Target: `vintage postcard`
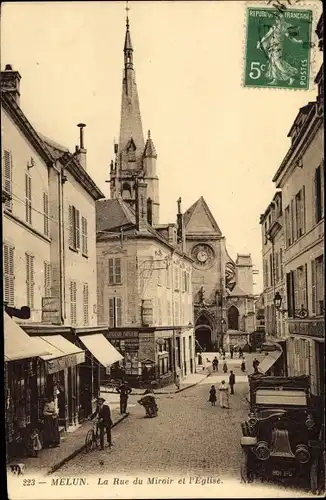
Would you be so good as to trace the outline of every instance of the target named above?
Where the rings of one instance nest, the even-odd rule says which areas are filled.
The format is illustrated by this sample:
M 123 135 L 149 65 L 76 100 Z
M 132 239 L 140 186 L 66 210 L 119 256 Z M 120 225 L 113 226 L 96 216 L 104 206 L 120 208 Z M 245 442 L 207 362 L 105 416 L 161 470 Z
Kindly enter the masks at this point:
M 1 124 L 5 401 L 5 426 L 7 493 L 10 500 L 313 497 L 325 495 L 324 350 L 324 166 L 323 15 L 320 0 L 210 1 L 3 2 L 1 6 Z

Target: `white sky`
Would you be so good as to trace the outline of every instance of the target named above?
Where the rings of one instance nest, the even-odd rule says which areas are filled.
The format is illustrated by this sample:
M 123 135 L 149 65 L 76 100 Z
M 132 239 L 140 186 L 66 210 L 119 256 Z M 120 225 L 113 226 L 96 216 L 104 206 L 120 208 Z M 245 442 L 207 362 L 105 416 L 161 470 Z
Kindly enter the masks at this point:
M 176 200 L 181 196 L 183 211 L 203 195 L 226 239 L 230 255 L 236 259 L 236 253 L 251 252 L 255 267 L 261 271 L 256 278 L 256 293 L 262 289 L 260 213 L 264 212 L 274 194 L 272 179 L 289 146 L 288 132 L 300 106 L 315 98 L 315 91 L 257 90 L 242 88 L 245 29 L 245 2 L 224 0 L 219 2 L 167 2 L 161 1 L 131 2 L 129 14 L 137 83 L 145 138 L 149 128 L 158 154 L 158 174 L 160 178 L 161 223 L 174 221 L 177 208 Z M 124 36 L 125 32 L 125 2 L 91 2 L 2 3 L 2 70 L 7 62 L 21 73 L 21 108 L 38 131 L 73 150 L 79 139 L 78 122 L 86 122 L 85 145 L 88 151 L 87 166 L 89 173 L 105 194 L 109 196 L 108 174 L 110 161 L 113 157 L 113 139 L 118 137 L 119 129 Z

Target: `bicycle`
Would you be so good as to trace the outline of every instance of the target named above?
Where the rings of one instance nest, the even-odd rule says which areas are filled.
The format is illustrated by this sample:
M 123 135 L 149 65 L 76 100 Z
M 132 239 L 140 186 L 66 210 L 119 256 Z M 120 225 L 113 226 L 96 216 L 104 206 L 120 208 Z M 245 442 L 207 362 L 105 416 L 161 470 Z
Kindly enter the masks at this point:
M 99 446 L 99 435 L 98 422 L 94 420 L 92 429 L 89 429 L 86 435 L 85 442 L 85 450 L 87 454 Z

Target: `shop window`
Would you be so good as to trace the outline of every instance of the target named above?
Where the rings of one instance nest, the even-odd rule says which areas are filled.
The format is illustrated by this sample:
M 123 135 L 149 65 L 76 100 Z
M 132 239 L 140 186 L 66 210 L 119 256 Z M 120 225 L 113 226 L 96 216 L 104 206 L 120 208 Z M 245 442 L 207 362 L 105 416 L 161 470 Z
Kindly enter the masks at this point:
M 10 245 L 5 243 L 3 246 L 3 251 L 4 281 L 4 301 L 10 306 L 14 306 L 15 298 L 15 287 L 14 280 L 15 282 L 14 269 L 14 247 Z
M 122 283 L 121 276 L 121 258 L 111 258 L 108 260 L 109 280 L 109 285 L 113 285 L 120 284 Z

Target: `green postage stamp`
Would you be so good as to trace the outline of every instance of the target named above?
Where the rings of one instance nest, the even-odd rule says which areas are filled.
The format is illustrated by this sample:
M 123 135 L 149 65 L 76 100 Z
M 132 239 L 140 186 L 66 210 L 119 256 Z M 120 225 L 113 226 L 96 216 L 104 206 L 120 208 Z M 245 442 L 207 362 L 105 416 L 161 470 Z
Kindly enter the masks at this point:
M 246 41 L 244 87 L 259 87 L 264 88 L 269 87 L 308 90 L 310 77 L 310 64 L 313 11 L 308 9 L 303 10 L 287 8 L 283 9 L 265 7 L 247 7 L 247 34 Z

